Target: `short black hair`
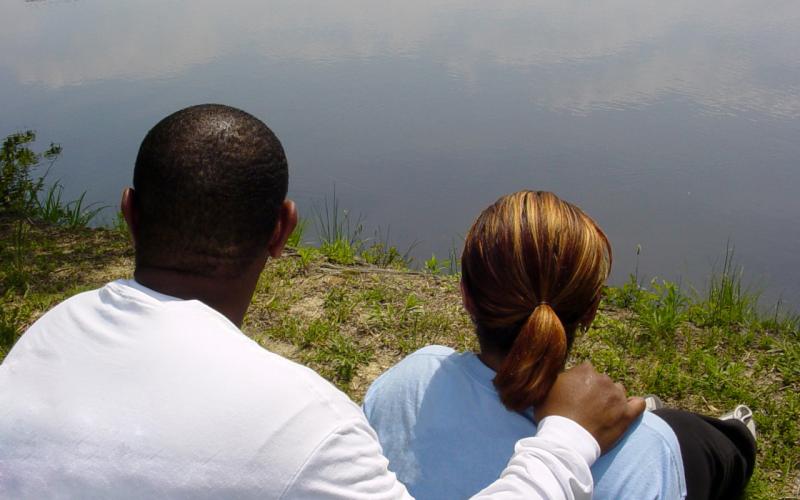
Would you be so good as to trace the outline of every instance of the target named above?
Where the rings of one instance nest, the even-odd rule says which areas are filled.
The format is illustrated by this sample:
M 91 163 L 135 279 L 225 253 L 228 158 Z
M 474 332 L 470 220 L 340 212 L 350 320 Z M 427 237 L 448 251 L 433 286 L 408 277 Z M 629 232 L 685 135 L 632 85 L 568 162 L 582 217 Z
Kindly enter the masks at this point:
M 278 138 L 262 121 L 239 109 L 217 104 L 204 104 L 183 109 L 164 118 L 149 131 L 140 146 L 134 170 L 135 203 L 139 214 L 136 250 L 136 267 L 152 267 L 212 277 L 233 277 L 241 274 L 268 242 L 273 231 L 288 188 L 288 166 L 284 150 Z

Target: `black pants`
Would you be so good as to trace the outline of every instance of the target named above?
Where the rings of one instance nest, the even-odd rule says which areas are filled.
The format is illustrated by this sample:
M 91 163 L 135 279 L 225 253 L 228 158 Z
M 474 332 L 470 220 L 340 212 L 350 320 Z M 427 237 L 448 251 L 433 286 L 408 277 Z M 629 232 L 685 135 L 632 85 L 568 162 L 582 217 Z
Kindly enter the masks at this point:
M 745 425 L 737 420 L 721 420 L 693 413 L 671 409 L 660 409 L 653 412 L 669 424 L 675 433 L 680 446 L 686 481 L 688 499 L 735 499 L 741 496 L 754 470 L 756 449 L 755 440 Z

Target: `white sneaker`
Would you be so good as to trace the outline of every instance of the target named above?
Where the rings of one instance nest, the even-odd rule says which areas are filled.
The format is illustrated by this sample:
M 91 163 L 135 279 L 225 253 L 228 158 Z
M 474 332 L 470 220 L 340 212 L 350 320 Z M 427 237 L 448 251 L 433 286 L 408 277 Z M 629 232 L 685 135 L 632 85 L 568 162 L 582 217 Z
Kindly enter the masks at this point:
M 753 412 L 748 406 L 741 404 L 734 408 L 734 410 L 719 417 L 720 420 L 728 420 L 733 419 L 738 420 L 746 426 L 755 440 L 757 438 L 755 422 L 753 418 Z
M 663 408 L 664 404 L 658 396 L 651 394 L 647 394 L 644 398 L 646 405 L 646 411 L 652 411 Z

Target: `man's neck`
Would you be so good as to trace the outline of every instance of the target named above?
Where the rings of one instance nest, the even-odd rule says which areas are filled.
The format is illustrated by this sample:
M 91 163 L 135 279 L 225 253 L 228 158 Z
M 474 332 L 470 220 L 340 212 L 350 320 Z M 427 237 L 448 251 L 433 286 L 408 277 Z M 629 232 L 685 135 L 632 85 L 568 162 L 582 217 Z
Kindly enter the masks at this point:
M 198 300 L 221 313 L 239 328 L 242 323 L 247 309 L 250 303 L 258 278 L 258 273 L 253 277 L 250 272 L 236 278 L 213 278 L 189 274 L 166 269 L 147 267 L 137 267 L 134 273 L 135 280 L 141 285 L 163 294 L 186 300 Z

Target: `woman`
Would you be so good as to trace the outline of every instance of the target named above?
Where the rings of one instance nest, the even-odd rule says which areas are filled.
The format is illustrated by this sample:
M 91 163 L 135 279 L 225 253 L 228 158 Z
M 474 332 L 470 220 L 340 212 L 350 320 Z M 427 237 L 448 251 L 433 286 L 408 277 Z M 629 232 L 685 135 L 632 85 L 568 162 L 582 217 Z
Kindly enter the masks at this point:
M 612 262 L 610 243 L 595 222 L 579 209 L 550 193 L 525 191 L 503 197 L 480 215 L 468 233 L 462 257 L 462 291 L 464 306 L 474 322 L 480 353 L 457 353 L 443 346 L 429 346 L 409 356 L 376 380 L 365 397 L 364 409 L 381 442 L 392 469 L 416 498 L 465 498 L 480 490 L 501 472 L 512 453 L 515 441 L 535 429 L 534 407 L 544 398 L 562 369 L 578 328 L 589 327 L 595 315 Z M 713 419 L 672 409 L 645 413 L 610 452 L 600 458 L 592 467 L 596 498 L 698 498 L 731 498 L 740 495 L 754 469 L 755 439 L 743 421 Z

